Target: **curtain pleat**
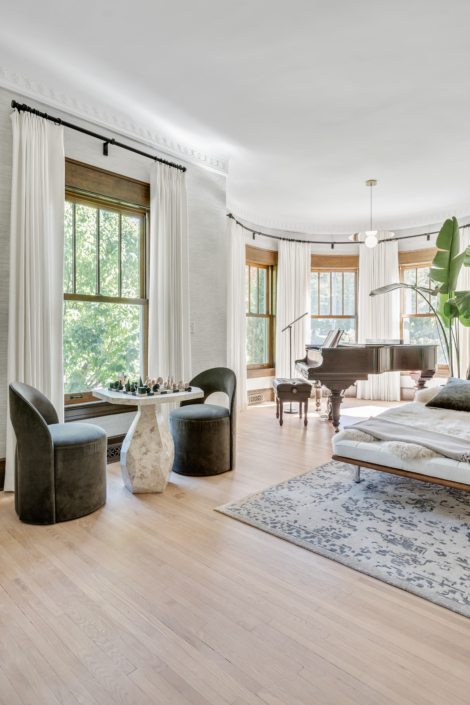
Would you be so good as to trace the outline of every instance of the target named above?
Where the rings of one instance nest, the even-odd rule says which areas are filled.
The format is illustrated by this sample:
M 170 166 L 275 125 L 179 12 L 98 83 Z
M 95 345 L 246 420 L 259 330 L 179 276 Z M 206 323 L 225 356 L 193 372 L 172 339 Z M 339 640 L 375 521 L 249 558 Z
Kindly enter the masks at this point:
M 460 368 L 459 375 L 461 379 L 466 379 L 468 369 L 470 365 L 470 329 L 459 322 L 456 325 L 456 332 L 458 336 L 459 349 L 460 353 Z M 457 291 L 466 291 L 470 290 L 470 267 L 462 266 L 459 276 L 457 286 Z M 464 252 L 470 244 L 470 236 L 469 229 L 465 228 L 460 230 L 460 241 L 461 243 L 460 252 Z
M 399 281 L 398 242 L 391 241 L 378 244 L 375 248 L 369 248 L 364 245 L 360 246 L 359 265 L 358 311 L 358 343 L 365 343 L 367 339 L 400 339 L 400 295 L 399 290 L 374 297 L 370 297 L 370 292 L 375 289 Z M 357 398 L 362 399 L 395 401 L 400 400 L 400 372 L 386 372 L 382 374 L 370 375 L 368 381 L 357 381 Z M 376 237 L 381 238 L 380 231 Z
M 190 316 L 187 211 L 187 198 L 185 173 L 160 163 L 155 163 L 151 170 L 151 200 L 149 254 L 149 321 L 148 344 L 148 368 L 151 379 L 160 376 L 165 380 L 169 375 L 176 381 L 190 382 L 191 376 Z M 174 405 L 162 405 L 166 408 Z
M 276 328 L 276 377 L 295 378 L 295 360 L 305 357 L 305 344 L 309 342 L 311 335 L 310 275 L 311 263 L 310 244 L 287 241 L 280 241 L 278 259 Z M 309 314 L 292 326 L 292 367 L 290 361 L 289 330 L 282 332 L 283 328 L 305 313 Z
M 227 219 L 228 252 L 227 257 L 227 366 L 235 372 L 237 380 L 237 411 L 247 410 L 247 386 L 246 379 L 247 375 L 246 348 L 246 308 L 245 271 L 246 255 L 244 231 L 233 219 Z
M 63 277 L 64 237 L 65 161 L 63 138 L 63 128 L 33 114 L 14 111 L 11 116 L 13 132 L 13 153 L 11 221 L 8 361 L 7 382 L 19 381 L 34 386 L 49 398 L 58 412 L 59 420 L 63 421 L 64 394 L 63 377 Z M 14 491 L 14 462 L 16 442 L 8 411 L 5 491 Z

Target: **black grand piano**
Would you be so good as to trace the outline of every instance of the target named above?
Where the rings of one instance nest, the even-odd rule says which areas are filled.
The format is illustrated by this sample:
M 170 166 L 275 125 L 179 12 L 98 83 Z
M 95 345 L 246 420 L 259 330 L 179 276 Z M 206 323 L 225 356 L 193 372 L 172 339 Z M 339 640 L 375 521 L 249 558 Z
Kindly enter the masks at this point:
M 344 343 L 334 347 L 306 346 L 306 357 L 295 362 L 296 368 L 306 380 L 316 383 L 316 391 L 317 411 L 320 407 L 321 388 L 323 384 L 330 392 L 328 404 L 328 417 L 339 432 L 340 407 L 346 390 L 358 380 L 367 380 L 369 374 L 379 374 L 390 371 L 413 371 L 410 376 L 415 380 L 417 389 L 423 388 L 427 380 L 434 375 L 437 364 L 437 345 L 395 344 L 352 344 Z

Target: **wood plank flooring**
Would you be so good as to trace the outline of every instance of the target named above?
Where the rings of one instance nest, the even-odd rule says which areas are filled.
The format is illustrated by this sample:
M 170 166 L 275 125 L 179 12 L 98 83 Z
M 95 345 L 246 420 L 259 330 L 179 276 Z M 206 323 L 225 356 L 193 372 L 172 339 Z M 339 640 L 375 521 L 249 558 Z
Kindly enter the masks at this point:
M 133 496 L 124 489 L 118 464 L 109 465 L 109 500 L 103 509 L 82 519 L 49 527 L 28 526 L 17 521 L 12 494 L 0 493 L 0 703 L 7 705 L 333 705 L 467 705 L 470 701 L 470 620 L 405 592 L 212 511 L 214 507 L 323 464 L 331 458 L 332 426 L 311 411 L 307 430 L 297 416 L 286 415 L 282 430 L 276 421 L 273 404 L 250 408 L 239 417 L 237 470 L 214 478 L 187 478 L 173 474 L 165 494 Z M 392 404 L 346 400 L 343 406 L 344 423 L 372 413 L 368 408 Z

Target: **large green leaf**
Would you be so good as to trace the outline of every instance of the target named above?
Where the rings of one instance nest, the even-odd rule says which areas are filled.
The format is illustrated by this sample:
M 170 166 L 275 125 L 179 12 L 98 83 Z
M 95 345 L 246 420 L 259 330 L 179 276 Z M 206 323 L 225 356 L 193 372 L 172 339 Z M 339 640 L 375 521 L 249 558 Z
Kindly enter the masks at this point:
M 462 291 L 458 292 L 455 292 L 455 301 L 458 308 L 459 314 L 464 319 L 470 318 L 470 291 Z
M 434 281 L 442 283 L 441 293 L 446 294 L 455 291 L 460 270 L 465 258 L 465 253 L 459 254 L 460 250 L 460 234 L 457 220 L 454 216 L 452 219 L 447 219 L 443 225 L 436 240 L 436 245 L 441 251 L 437 253 L 433 261 L 429 276 Z
M 465 251 L 464 266 L 469 267 L 470 265 L 470 245 Z
M 447 319 L 452 318 L 458 318 L 460 313 L 455 298 L 451 298 L 453 299 L 449 299 L 444 303 L 443 308 L 444 315 Z
M 414 290 L 422 293 L 423 294 L 430 294 L 435 297 L 439 291 L 439 287 L 433 288 L 419 287 L 414 285 L 406 284 L 402 282 L 397 282 L 381 287 L 370 292 L 370 296 L 374 296 L 383 294 L 388 293 L 397 289 L 403 289 L 405 288 Z

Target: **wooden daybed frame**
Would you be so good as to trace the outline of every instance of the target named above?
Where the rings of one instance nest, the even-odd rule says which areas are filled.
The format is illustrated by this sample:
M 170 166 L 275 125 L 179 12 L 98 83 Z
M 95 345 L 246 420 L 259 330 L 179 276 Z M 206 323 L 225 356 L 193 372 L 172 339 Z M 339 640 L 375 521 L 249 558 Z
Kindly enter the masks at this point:
M 354 479 L 356 482 L 360 482 L 360 468 L 364 467 L 381 471 L 392 474 L 408 477 L 414 479 L 439 485 L 464 490 L 470 492 L 470 485 L 453 481 L 430 476 L 405 470 L 397 469 L 368 462 L 335 455 L 333 455 L 331 459 L 352 465 L 357 466 L 356 474 Z

